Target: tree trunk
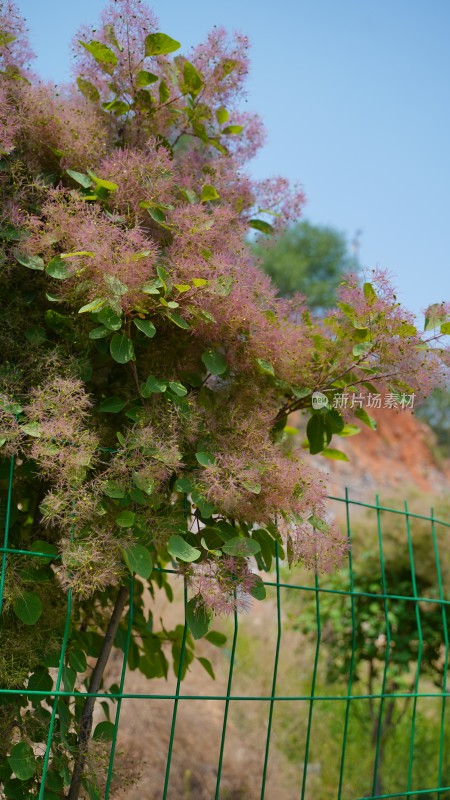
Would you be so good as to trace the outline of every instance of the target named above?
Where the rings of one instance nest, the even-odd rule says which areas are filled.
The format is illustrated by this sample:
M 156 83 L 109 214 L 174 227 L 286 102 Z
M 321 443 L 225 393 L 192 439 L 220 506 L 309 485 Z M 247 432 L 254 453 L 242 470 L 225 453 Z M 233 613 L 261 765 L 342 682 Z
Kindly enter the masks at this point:
M 128 596 L 128 586 L 122 586 L 117 596 L 112 614 L 98 659 L 92 674 L 88 692 L 94 694 L 99 691 L 105 668 L 107 664 Z M 81 719 L 78 741 L 78 750 L 73 769 L 71 782 L 67 798 L 71 800 L 78 800 L 86 759 L 88 746 L 92 728 L 93 711 L 96 699 L 94 695 L 86 698 Z

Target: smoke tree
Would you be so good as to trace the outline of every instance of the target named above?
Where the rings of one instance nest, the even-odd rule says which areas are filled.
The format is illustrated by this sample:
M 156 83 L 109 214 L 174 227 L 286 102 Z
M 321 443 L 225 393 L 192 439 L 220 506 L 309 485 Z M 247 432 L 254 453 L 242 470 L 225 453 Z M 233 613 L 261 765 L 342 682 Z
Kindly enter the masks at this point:
M 60 660 L 68 595 L 73 605 L 62 676 L 67 693 L 85 684 L 93 694 L 99 688 L 112 644 L 124 650 L 127 626 L 126 605 L 134 606 L 128 665 L 150 677 L 168 676 L 170 647 L 174 669 L 179 670 L 183 627 L 160 631 L 144 607 L 144 589 L 172 591 L 162 568 L 169 563 L 185 577 L 189 592 L 183 673 L 195 657 L 194 640 L 208 634 L 214 614 L 227 613 L 265 595 L 259 571 L 270 569 L 277 545 L 281 556 L 319 570 L 333 570 L 346 552 L 346 541 L 326 518 L 326 487 L 321 473 L 305 462 L 284 431 L 290 413 L 300 409 L 307 414 L 310 452 L 332 454 L 331 437 L 345 432 L 346 418 L 333 407 L 333 396 L 345 389 L 367 394 L 382 386 L 396 393 L 426 394 L 437 384 L 441 371 L 440 352 L 427 345 L 381 273 L 363 285 L 349 275 L 336 308 L 323 320 L 312 319 L 301 296 L 283 300 L 254 262 L 245 236 L 251 227 L 269 236 L 299 217 L 305 196 L 282 178 L 253 182 L 245 167 L 265 138 L 259 118 L 239 110 L 248 70 L 247 38 L 217 29 L 187 57 L 179 54 L 180 44 L 159 29 L 156 18 L 137 0 L 111 1 L 95 30 L 83 29 L 74 40 L 75 82 L 56 89 L 33 76 L 23 24 L 12 2 L 1 3 L 0 35 L 1 263 L 2 327 L 1 407 L 2 479 L 6 491 L 13 459 L 15 465 L 10 524 L 2 553 L 3 622 L 0 637 L 0 686 L 18 693 L 3 696 L 0 705 L 0 778 L 6 798 L 44 797 L 59 797 L 70 784 L 68 797 L 99 796 L 89 759 L 93 699 L 48 698 Z M 438 338 L 448 330 L 448 307 L 443 304 L 435 314 Z M 320 391 L 325 399 L 321 409 L 311 408 L 312 391 Z M 51 738 L 50 759 L 44 763 L 41 744 Z M 106 722 L 93 740 L 109 736 L 112 725 Z M 135 576 L 133 600 L 128 599 L 129 576 Z M 90 680 L 84 677 L 88 663 L 94 667 Z

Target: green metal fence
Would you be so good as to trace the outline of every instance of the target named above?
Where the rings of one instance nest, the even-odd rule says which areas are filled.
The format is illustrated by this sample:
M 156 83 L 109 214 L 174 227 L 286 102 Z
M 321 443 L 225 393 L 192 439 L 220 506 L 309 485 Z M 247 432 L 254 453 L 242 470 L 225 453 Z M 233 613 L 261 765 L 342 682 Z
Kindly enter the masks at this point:
M 341 515 L 352 545 L 347 566 L 338 576 L 316 576 L 294 569 L 289 572 L 277 554 L 274 571 L 265 580 L 270 607 L 273 611 L 271 647 L 260 667 L 268 676 L 267 693 L 241 693 L 239 646 L 241 631 L 253 614 L 228 620 L 229 645 L 221 657 L 227 666 L 226 691 L 195 693 L 185 690 L 182 677 L 187 635 L 182 602 L 178 606 L 180 621 L 184 626 L 178 672 L 174 690 L 153 692 L 151 680 L 144 693 L 127 691 L 126 681 L 134 611 L 134 581 L 130 579 L 120 679 L 116 691 L 101 690 L 93 695 L 100 700 L 115 700 L 114 730 L 101 793 L 102 798 L 114 798 L 114 770 L 121 713 L 126 703 L 134 701 L 171 704 L 171 719 L 164 778 L 158 795 L 154 788 L 142 797 L 176 798 L 170 784 L 177 767 L 175 756 L 180 706 L 221 702 L 222 723 L 215 764 L 215 799 L 230 797 L 222 788 L 227 768 L 226 750 L 234 704 L 258 704 L 257 730 L 251 735 L 259 741 L 260 770 L 258 787 L 242 797 L 276 798 L 277 794 L 269 786 L 274 748 L 274 730 L 291 730 L 289 764 L 298 781 L 291 784 L 289 797 L 307 800 L 326 797 L 344 800 L 395 798 L 450 798 L 450 770 L 447 672 L 449 656 L 447 611 L 450 601 L 447 560 L 450 522 L 411 512 L 405 502 L 402 510 L 351 500 L 347 492 L 344 498 L 330 497 L 330 513 Z M 67 692 L 63 687 L 63 673 L 71 632 L 72 599 L 69 591 L 63 643 L 52 690 L 26 690 L 26 698 L 46 697 L 50 711 L 43 754 L 39 800 L 56 795 L 45 787 L 52 760 L 52 741 L 60 721 L 60 698 L 78 701 L 90 695 L 83 687 Z M 9 538 L 14 464 L 12 459 L 5 494 L 4 535 L 1 551 L 0 605 L 2 609 L 8 560 L 21 556 L 45 559 L 49 554 L 15 549 Z M 286 692 L 280 666 L 285 636 L 309 656 L 308 669 L 303 662 L 299 693 Z M 17 695 L 19 690 L 0 688 L 0 696 Z M 377 552 L 377 561 L 367 561 L 367 548 Z M 148 777 L 152 776 L 152 752 L 148 753 Z M 276 748 L 283 748 L 283 735 L 276 734 Z M 196 798 L 187 788 L 185 797 Z M 187 589 L 184 585 L 184 606 L 187 601 Z

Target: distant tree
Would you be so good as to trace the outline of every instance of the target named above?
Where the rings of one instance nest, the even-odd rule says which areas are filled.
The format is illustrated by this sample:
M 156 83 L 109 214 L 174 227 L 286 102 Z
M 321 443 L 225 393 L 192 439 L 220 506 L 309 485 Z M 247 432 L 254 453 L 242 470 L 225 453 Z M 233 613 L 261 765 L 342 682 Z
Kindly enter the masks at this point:
M 345 235 L 332 227 L 314 225 L 307 221 L 303 221 L 284 232 L 271 244 L 258 240 L 254 246 L 255 253 L 261 260 L 263 269 L 272 279 L 278 288 L 280 296 L 289 296 L 297 292 L 304 294 L 311 309 L 318 310 L 331 307 L 336 301 L 336 291 L 344 275 L 359 270 L 358 259 L 350 253 Z

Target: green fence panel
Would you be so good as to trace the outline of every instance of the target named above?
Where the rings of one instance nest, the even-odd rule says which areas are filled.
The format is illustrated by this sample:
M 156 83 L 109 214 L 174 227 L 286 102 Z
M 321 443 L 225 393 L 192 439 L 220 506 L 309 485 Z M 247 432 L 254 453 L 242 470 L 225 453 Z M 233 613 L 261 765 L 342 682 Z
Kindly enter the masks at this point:
M 274 632 L 274 652 L 262 668 L 269 669 L 270 690 L 266 693 L 244 693 L 234 689 L 239 672 L 238 647 L 241 628 L 237 613 L 233 617 L 225 693 L 210 691 L 198 694 L 182 690 L 188 631 L 185 614 L 189 591 L 184 579 L 183 602 L 179 605 L 180 621 L 184 625 L 175 691 L 153 692 L 150 680 L 144 693 L 126 691 L 126 676 L 132 638 L 135 580 L 129 579 L 129 597 L 125 611 L 126 631 L 118 690 L 92 693 L 82 689 L 67 689 L 64 678 L 66 652 L 70 644 L 72 615 L 76 604 L 69 592 L 61 651 L 52 689 L 26 690 L 26 698 L 46 697 L 50 711 L 39 792 L 39 800 L 49 797 L 46 784 L 54 753 L 52 748 L 61 697 L 77 702 L 89 696 L 116 702 L 111 745 L 103 782 L 102 798 L 114 798 L 113 783 L 118 734 L 123 703 L 134 699 L 170 702 L 173 708 L 161 800 L 171 797 L 171 785 L 180 703 L 223 702 L 220 742 L 217 754 L 214 800 L 228 797 L 222 788 L 226 767 L 225 752 L 233 703 L 267 703 L 263 724 L 257 725 L 261 756 L 260 799 L 272 800 L 268 787 L 276 710 L 287 703 L 289 718 L 302 724 L 296 763 L 298 781 L 291 797 L 311 800 L 320 795 L 320 779 L 312 775 L 312 753 L 317 751 L 314 726 L 339 710 L 339 742 L 335 744 L 334 786 L 327 786 L 327 797 L 339 800 L 381 800 L 385 798 L 450 798 L 450 765 L 447 714 L 449 649 L 448 618 L 450 599 L 440 547 L 450 534 L 450 523 L 436 518 L 432 509 L 429 515 L 413 513 L 405 502 L 403 510 L 383 506 L 377 497 L 374 504 L 352 500 L 347 490 L 344 498 L 329 497 L 330 513 L 343 508 L 348 540 L 353 544 L 355 513 L 359 532 L 370 518 L 379 566 L 366 590 L 360 590 L 360 564 L 364 559 L 364 547 L 350 548 L 347 567 L 338 584 L 327 576 L 314 575 L 308 583 L 304 572 L 288 574 L 276 548 L 274 571 L 266 576 L 265 584 L 275 597 Z M 299 694 L 285 694 L 279 687 L 281 655 L 286 625 L 283 603 L 303 601 L 313 613 L 313 636 L 309 636 L 312 664 L 308 687 Z M 46 553 L 15 549 L 10 538 L 14 462 L 11 458 L 4 494 L 4 529 L 1 548 L 0 612 L 4 604 L 5 580 L 9 560 L 19 557 L 48 558 Z M 326 685 L 320 659 L 334 660 L 330 646 L 330 619 L 342 612 L 347 628 L 345 650 L 345 683 Z M 390 773 L 393 785 L 381 779 L 390 717 L 402 701 L 403 707 L 397 718 L 405 720 L 404 730 L 409 729 L 404 757 L 398 756 L 398 769 Z M 386 548 L 389 542 L 386 532 L 398 518 L 403 519 L 405 540 L 402 557 L 409 566 L 410 583 L 393 586 Z M 423 593 L 419 587 L 420 556 L 416 551 L 415 524 L 429 526 L 429 549 L 437 575 L 431 592 Z M 351 773 L 359 771 L 354 762 L 359 744 L 354 739 L 366 728 L 369 732 L 370 770 L 359 778 L 359 785 L 365 784 L 365 795 L 353 787 Z M 414 768 L 425 760 L 437 766 L 433 785 L 418 785 Z M 364 644 L 364 630 L 371 625 L 370 608 L 376 616 L 379 608 L 380 645 Z M 375 662 L 378 678 L 371 683 L 371 690 L 363 691 L 359 669 L 364 658 L 372 667 Z M 402 655 L 397 645 L 403 633 L 398 623 L 402 619 L 412 625 L 407 651 Z M 433 679 L 424 675 L 425 659 L 432 645 L 436 654 Z M 443 632 L 430 642 L 430 614 L 438 613 Z M 435 730 L 421 730 L 424 721 L 436 706 Z M 0 686 L 0 697 L 18 696 L 22 690 Z M 384 657 L 365 653 L 364 647 L 383 649 Z M 367 747 L 361 740 L 360 753 L 367 763 Z M 420 752 L 427 745 L 427 756 Z M 410 585 L 409 593 L 402 589 Z

